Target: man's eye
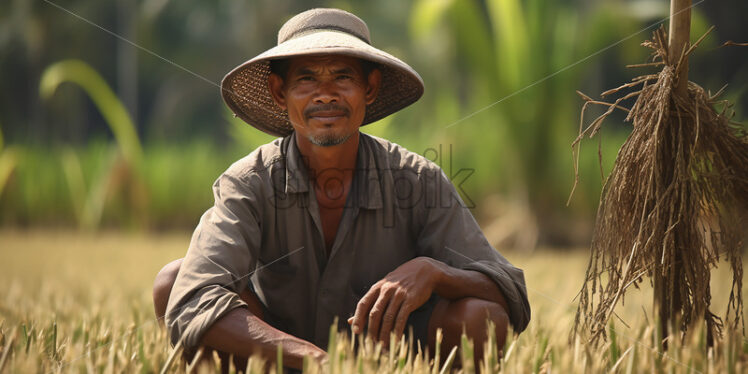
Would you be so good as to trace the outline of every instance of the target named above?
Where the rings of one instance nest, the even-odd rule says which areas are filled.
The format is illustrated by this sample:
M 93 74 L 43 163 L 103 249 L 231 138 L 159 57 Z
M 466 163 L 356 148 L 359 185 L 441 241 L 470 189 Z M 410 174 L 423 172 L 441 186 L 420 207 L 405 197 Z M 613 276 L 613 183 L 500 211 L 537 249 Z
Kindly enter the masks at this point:
M 314 80 L 313 77 L 309 76 L 302 76 L 298 79 L 301 81 L 312 81 Z
M 342 80 L 353 79 L 353 77 L 349 75 L 339 75 L 337 78 L 337 79 Z

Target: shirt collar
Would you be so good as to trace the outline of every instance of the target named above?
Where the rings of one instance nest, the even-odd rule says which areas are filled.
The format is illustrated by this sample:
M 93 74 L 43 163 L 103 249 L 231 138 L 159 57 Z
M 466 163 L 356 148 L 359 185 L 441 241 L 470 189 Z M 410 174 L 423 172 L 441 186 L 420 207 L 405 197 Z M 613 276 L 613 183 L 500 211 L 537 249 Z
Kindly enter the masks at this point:
M 348 202 L 355 201 L 359 207 L 369 209 L 377 209 L 382 207 L 382 182 L 378 168 L 385 167 L 384 160 L 377 160 L 376 153 L 376 142 L 368 135 L 360 132 L 355 172 Z M 308 192 L 310 188 L 310 182 L 308 170 L 303 160 L 303 155 L 299 152 L 294 132 L 286 138 L 285 145 L 286 157 L 285 186 L 284 190 L 286 194 Z
M 377 159 L 377 142 L 365 133 L 360 133 L 357 159 L 356 166 L 356 171 L 350 193 L 357 195 L 359 207 L 369 209 L 377 209 L 382 208 L 382 176 L 380 169 L 388 167 L 384 158 Z
M 287 136 L 285 143 L 286 164 L 285 194 L 298 193 L 309 191 L 310 183 L 307 169 L 303 161 L 303 156 L 300 152 L 296 143 L 295 132 L 294 132 Z

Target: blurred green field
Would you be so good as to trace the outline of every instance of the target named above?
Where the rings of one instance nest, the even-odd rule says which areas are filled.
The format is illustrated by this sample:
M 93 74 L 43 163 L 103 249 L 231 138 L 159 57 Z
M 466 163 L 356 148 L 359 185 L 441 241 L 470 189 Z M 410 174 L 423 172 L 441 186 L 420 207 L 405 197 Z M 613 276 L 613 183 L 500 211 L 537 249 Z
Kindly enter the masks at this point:
M 164 331 L 159 328 L 153 315 L 150 290 L 155 273 L 168 261 L 183 256 L 189 241 L 189 233 L 133 234 L 106 231 L 94 234 L 82 234 L 72 231 L 0 231 L 0 348 L 0 372 L 159 372 L 165 364 L 170 352 Z M 745 372 L 748 368 L 748 341 L 736 334 L 729 334 L 707 355 L 702 328 L 696 328 L 682 346 L 679 340 L 674 341 L 666 355 L 658 351 L 653 332 L 650 289 L 631 290 L 617 312 L 624 322 L 616 321 L 611 327 L 616 337 L 596 348 L 579 342 L 569 345 L 567 340 L 576 308 L 573 298 L 580 287 L 587 260 L 586 250 L 540 250 L 530 253 L 505 252 L 507 258 L 525 271 L 533 317 L 527 331 L 517 338 L 507 341 L 503 360 L 495 362 L 491 370 L 511 373 L 534 372 L 653 372 L 684 373 Z M 434 372 L 422 356 L 404 349 L 378 354 L 373 348 L 356 359 L 347 344 L 339 339 L 329 367 L 323 368 L 324 372 Z M 720 269 L 712 276 L 713 310 L 720 315 L 725 310 L 729 281 L 727 269 Z M 175 362 L 169 372 L 184 372 L 187 367 Z M 211 371 L 212 367 L 204 366 L 199 369 Z
M 438 163 L 460 190 L 493 245 L 526 249 L 541 246 L 584 245 L 588 240 L 604 176 L 610 171 L 618 150 L 630 131 L 623 112 L 615 112 L 597 142 L 583 141 L 579 155 L 579 181 L 572 200 L 567 204 L 576 173 L 570 145 L 579 131 L 606 107 L 593 107 L 580 124 L 582 101 L 575 90 L 598 99 L 599 93 L 657 69 L 626 69 L 626 65 L 646 62 L 650 51 L 640 45 L 668 15 L 668 1 L 432 0 L 305 0 L 238 2 L 169 1 L 165 0 L 103 2 L 94 0 L 80 0 L 73 3 L 12 1 L 0 3 L 0 82 L 14 89 L 0 91 L 0 228 L 122 229 L 136 231 L 189 230 L 212 201 L 210 185 L 232 162 L 273 139 L 232 116 L 218 93 L 220 78 L 238 64 L 274 45 L 278 28 L 294 14 L 314 6 L 337 7 L 351 11 L 367 22 L 377 46 L 409 63 L 423 78 L 427 89 L 419 102 L 364 128 L 364 132 L 389 139 Z M 734 14 L 745 14 L 745 1 L 730 0 L 719 7 L 694 2 L 690 34 L 694 41 L 712 25 L 718 26 L 689 58 L 690 79 L 714 93 L 729 82 L 723 97 L 735 105 L 735 122 L 746 118 L 748 69 L 743 48 L 719 48 L 726 40 L 744 40 L 744 23 Z

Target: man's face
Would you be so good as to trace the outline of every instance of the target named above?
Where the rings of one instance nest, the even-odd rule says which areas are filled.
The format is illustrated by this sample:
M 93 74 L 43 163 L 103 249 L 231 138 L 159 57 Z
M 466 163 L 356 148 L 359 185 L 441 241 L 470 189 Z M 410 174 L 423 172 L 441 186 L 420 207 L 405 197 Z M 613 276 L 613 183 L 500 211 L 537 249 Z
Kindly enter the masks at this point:
M 352 57 L 336 55 L 312 56 L 296 57 L 289 60 L 287 73 L 284 78 L 272 73 L 269 80 L 270 91 L 278 105 L 287 110 L 290 122 L 299 136 L 317 146 L 332 146 L 344 143 L 357 132 L 365 116 L 366 105 L 374 102 L 381 78 L 381 73 L 375 69 L 367 76 L 364 72 L 360 60 Z

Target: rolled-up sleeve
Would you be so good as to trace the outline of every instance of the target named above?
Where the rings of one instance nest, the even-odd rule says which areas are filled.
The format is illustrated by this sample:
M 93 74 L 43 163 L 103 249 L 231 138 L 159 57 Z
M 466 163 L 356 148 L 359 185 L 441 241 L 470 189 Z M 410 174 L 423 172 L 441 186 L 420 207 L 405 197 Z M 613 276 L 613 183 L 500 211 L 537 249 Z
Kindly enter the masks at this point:
M 435 178 L 430 178 L 425 188 L 426 196 L 435 196 L 435 199 L 424 199 L 420 213 L 422 217 L 418 239 L 418 249 L 421 255 L 434 258 L 456 268 L 481 272 L 491 278 L 499 287 L 507 301 L 510 322 L 515 332 L 522 332 L 530 321 L 530 311 L 523 271 L 515 267 L 489 244 L 476 221 L 450 181 L 443 171 L 437 169 Z
M 165 316 L 165 322 L 171 343 L 175 345 L 181 338 L 184 348 L 190 350 L 196 348 L 208 328 L 218 319 L 231 310 L 240 307 L 246 307 L 246 303 L 239 298 L 238 293 L 247 288 L 250 273 L 256 266 L 261 236 L 258 220 L 258 201 L 245 180 L 227 173 L 218 178 L 213 187 L 215 203 L 202 217 L 192 237 L 190 245 L 171 292 Z

